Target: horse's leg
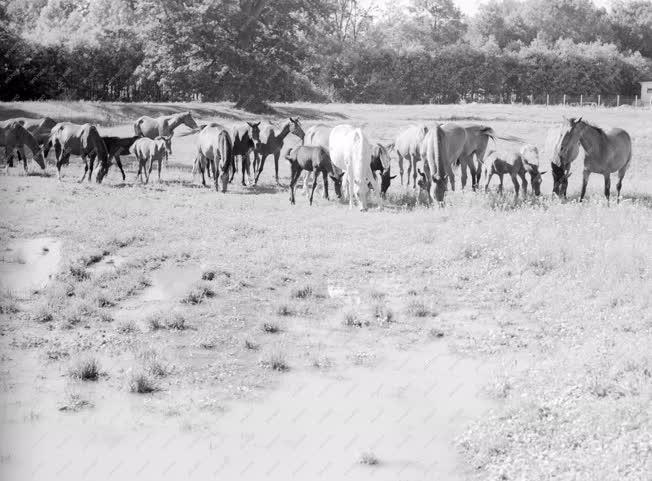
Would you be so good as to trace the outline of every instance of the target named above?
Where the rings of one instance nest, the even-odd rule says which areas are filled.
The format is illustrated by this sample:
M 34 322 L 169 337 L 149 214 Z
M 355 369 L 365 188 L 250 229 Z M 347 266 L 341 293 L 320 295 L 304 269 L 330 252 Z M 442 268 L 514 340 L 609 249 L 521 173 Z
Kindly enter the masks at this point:
M 590 171 L 589 170 L 585 168 L 583 172 L 583 178 L 581 191 L 580 202 L 583 201 L 584 197 L 585 197 L 586 189 L 588 184 L 588 180 L 590 175 Z
M 487 170 L 486 175 L 485 173 L 486 181 L 485 188 L 485 192 L 486 194 L 489 190 L 489 187 L 491 179 L 494 174 L 493 170 Z
M 324 198 L 328 200 L 329 199 L 328 188 L 328 175 L 326 171 L 322 171 L 323 182 L 324 192 Z
M 312 205 L 314 193 L 315 190 L 318 182 L 319 176 L 319 171 L 316 169 L 314 169 L 313 174 L 313 183 L 311 191 L 309 203 Z
M 611 175 L 608 173 L 604 175 L 604 183 L 605 185 L 604 190 L 605 196 L 608 202 L 609 202 L 610 198 Z
M 523 190 L 523 196 L 524 198 L 527 197 L 527 193 L 528 183 L 527 181 L 525 172 L 522 172 L 518 174 L 521 179 L 521 182 Z
M 150 177 L 153 169 L 155 159 L 152 155 L 148 160 L 149 160 L 149 168 L 147 172 L 146 181 L 147 184 L 148 182 Z
M 479 181 L 477 174 L 476 166 L 474 160 L 474 154 L 472 153 L 467 159 L 468 164 L 471 178 L 471 183 L 472 191 L 474 192 L 477 190 Z
M 403 156 L 397 150 L 400 178 L 401 185 L 403 185 L 404 181 L 404 173 L 403 160 Z
M 85 155 L 82 155 L 82 159 L 84 162 L 84 166 L 85 166 L 83 175 L 81 179 L 80 178 L 79 183 L 83 182 L 87 174 L 89 168 L 88 163 L 88 161 Z
M 301 169 L 298 165 L 293 163 L 291 166 L 291 171 L 290 192 L 291 190 L 290 196 L 290 200 L 291 204 L 295 205 L 295 187 L 299 177 L 301 173 Z
M 356 195 L 354 187 L 354 182 L 356 182 L 349 177 L 350 173 L 346 171 L 347 183 L 348 181 L 349 199 L 349 209 L 353 209 L 354 200 L 354 196 Z
M 274 155 L 275 169 L 275 176 L 276 184 L 279 185 L 279 174 L 278 176 L 279 169 L 279 165 L 280 151 L 278 151 L 273 154 Z
M 267 156 L 265 155 L 260 156 L 257 154 L 255 154 L 254 165 L 254 170 L 255 174 L 254 185 L 256 185 L 261 174 L 263 170 L 265 161 Z M 258 166 L 258 168 L 255 167 Z
M 25 151 L 24 146 L 20 145 L 22 146 L 17 147 L 16 152 L 19 160 L 22 160 L 23 165 L 24 169 L 24 173 L 26 174 L 28 173 L 27 160 L 27 156 L 25 155 Z
M 159 157 L 157 160 L 158 174 L 158 181 L 160 184 L 161 180 L 161 176 L 162 162 L 163 159 Z M 153 160 L 152 161 L 153 163 Z
M 623 179 L 626 171 L 625 169 L 621 169 L 618 173 L 617 192 L 617 203 L 621 202 L 620 201 L 622 184 Z
M 91 182 L 92 173 L 94 168 L 94 162 L 96 155 L 94 152 L 89 155 L 89 162 L 90 166 L 89 170 L 88 181 Z
M 502 173 L 498 173 L 499 179 L 499 186 L 498 191 L 501 195 L 503 192 L 503 175 Z
M 115 157 L 116 163 L 120 171 L 122 176 L 123 182 L 126 180 L 126 176 L 123 168 L 119 154 L 116 154 Z
M 467 175 L 467 166 L 468 160 L 465 156 L 460 158 L 461 180 L 462 190 L 466 189 L 465 188 L 468 176 Z
M 454 191 L 455 191 L 455 175 L 452 171 L 452 168 L 449 174 L 449 181 L 451 186 L 451 190 Z
M 511 172 L 510 175 L 511 178 L 514 186 L 515 195 L 515 199 L 518 198 L 519 192 L 519 184 L 517 176 L 515 173 Z
M 417 171 L 417 163 L 418 161 L 415 155 L 410 154 L 410 161 L 412 173 L 413 185 L 412 184 L 413 189 L 416 189 L 418 172 Z M 409 177 L 409 172 L 408 175 Z
M 241 161 L 242 179 L 241 184 L 244 186 L 246 186 L 245 178 L 246 162 L 246 157 L 248 154 L 241 156 Z
M 61 180 L 61 167 L 63 158 L 63 154 L 61 145 L 59 141 L 55 141 L 54 145 L 55 151 L 56 164 L 57 172 L 57 177 L 60 182 Z

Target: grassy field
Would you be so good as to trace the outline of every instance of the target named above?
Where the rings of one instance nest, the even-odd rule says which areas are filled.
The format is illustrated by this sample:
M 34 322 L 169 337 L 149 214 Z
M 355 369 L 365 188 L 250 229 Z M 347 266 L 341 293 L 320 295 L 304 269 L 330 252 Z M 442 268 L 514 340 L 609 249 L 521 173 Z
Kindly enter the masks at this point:
M 344 203 L 315 196 L 314 207 L 301 195 L 291 207 L 286 186 L 275 186 L 269 160 L 257 188 L 231 184 L 226 195 L 204 187 L 191 174 L 195 136 L 177 136 L 162 183 L 137 184 L 132 158 L 126 157 L 127 182 L 114 167 L 103 184 L 77 183 L 83 169 L 73 157 L 60 184 L 51 165 L 43 176 L 32 163 L 30 176 L 15 168 L 1 176 L 0 361 L 2 375 L 0 461 L 1 479 L 330 479 L 643 480 L 652 472 L 652 287 L 650 279 L 652 232 L 652 114 L 648 109 L 571 109 L 490 105 L 406 106 L 277 104 L 278 117 L 299 116 L 305 127 L 317 122 L 363 124 L 372 139 L 388 142 L 410 122 L 458 121 L 484 123 L 543 147 L 546 132 L 565 115 L 579 115 L 601 126 L 620 126 L 632 134 L 634 156 L 623 186 L 624 201 L 607 205 L 602 196 L 602 178 L 592 177 L 587 202 L 577 203 L 582 163 L 576 160 L 566 203 L 550 196 L 552 178 L 546 173 L 541 198 L 513 202 L 508 181 L 505 195 L 449 191 L 445 209 L 416 207 L 413 191 L 393 183 L 384 210 L 350 211 Z M 63 120 L 96 122 L 103 132 L 129 134 L 137 116 L 191 110 L 198 120 L 229 123 L 256 118 L 224 104 L 120 104 L 37 102 L 0 104 L 0 118 L 47 115 Z M 281 159 L 282 183 L 288 183 L 289 165 Z

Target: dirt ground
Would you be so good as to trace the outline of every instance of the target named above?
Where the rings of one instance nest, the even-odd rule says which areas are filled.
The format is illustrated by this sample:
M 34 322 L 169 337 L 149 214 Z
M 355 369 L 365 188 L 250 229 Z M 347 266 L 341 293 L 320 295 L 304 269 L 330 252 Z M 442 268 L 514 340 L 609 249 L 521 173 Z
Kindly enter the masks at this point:
M 622 203 L 605 203 L 601 178 L 591 177 L 587 202 L 578 203 L 582 159 L 574 163 L 567 202 L 551 197 L 551 173 L 544 174 L 543 197 L 514 202 L 509 181 L 504 196 L 492 192 L 448 191 L 446 208 L 416 207 L 414 191 L 394 180 L 384 209 L 362 213 L 340 201 L 316 197 L 312 208 L 300 193 L 295 206 L 289 205 L 288 162 L 281 159 L 281 186 L 275 185 L 271 157 L 257 187 L 230 184 L 226 195 L 204 186 L 191 174 L 195 137 L 181 126 L 173 140 L 173 152 L 159 182 L 139 184 L 133 157 L 123 157 L 128 180 L 113 166 L 103 184 L 77 182 L 84 170 L 75 156 L 58 183 L 51 163 L 44 175 L 33 162 L 28 176 L 18 167 L 0 175 L 0 291 L 0 351 L 1 393 L 0 475 L 3 480 L 50 479 L 270 479 L 505 480 L 509 479 L 642 480 L 652 471 L 652 285 L 650 281 L 652 228 L 652 111 L 640 109 L 575 109 L 486 105 L 414 106 L 281 104 L 271 122 L 298 115 L 305 129 L 314 123 L 363 125 L 372 139 L 389 143 L 400 129 L 414 122 L 482 123 L 540 146 L 542 170 L 550 163 L 543 148 L 546 133 L 566 115 L 580 116 L 603 127 L 624 127 L 633 137 L 634 158 L 624 181 Z M 130 135 L 134 118 L 190 110 L 199 122 L 217 121 L 227 125 L 256 118 L 224 104 L 126 104 L 35 102 L 0 104 L 0 118 L 47 115 L 60 120 L 97 122 L 102 133 Z M 501 142 L 495 148 L 518 148 Z M 300 142 L 290 134 L 287 145 Z

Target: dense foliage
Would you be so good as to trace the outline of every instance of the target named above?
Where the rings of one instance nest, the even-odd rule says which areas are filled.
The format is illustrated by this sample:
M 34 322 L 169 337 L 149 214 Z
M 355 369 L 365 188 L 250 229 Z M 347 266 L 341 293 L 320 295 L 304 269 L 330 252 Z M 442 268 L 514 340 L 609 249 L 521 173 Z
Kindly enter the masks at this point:
M 402 9 L 390 2 L 382 9 L 354 0 L 4 0 L 0 4 L 0 100 L 47 98 L 114 100 L 232 100 L 251 108 L 263 101 L 326 100 L 357 102 L 405 103 L 521 100 L 530 95 L 615 94 L 632 95 L 638 91 L 637 82 L 651 75 L 652 55 L 652 1 L 614 1 L 609 10 L 597 7 L 589 0 L 490 0 L 471 18 L 465 17 L 451 0 L 411 0 Z

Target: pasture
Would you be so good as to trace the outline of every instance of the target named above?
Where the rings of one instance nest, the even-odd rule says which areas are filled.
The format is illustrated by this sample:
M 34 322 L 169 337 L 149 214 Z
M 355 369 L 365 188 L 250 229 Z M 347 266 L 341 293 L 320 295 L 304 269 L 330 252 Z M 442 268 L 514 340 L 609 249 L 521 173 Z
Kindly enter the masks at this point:
M 289 203 L 289 163 L 281 157 L 281 187 L 274 182 L 272 159 L 268 159 L 257 186 L 241 187 L 238 176 L 223 194 L 191 175 L 195 139 L 183 126 L 175 134 L 168 166 L 146 186 L 135 181 L 137 166 L 132 156 L 122 157 L 127 182 L 114 165 L 102 183 L 78 183 L 84 168 L 74 156 L 59 183 L 52 164 L 44 176 L 32 161 L 29 176 L 16 167 L 0 176 L 3 213 L 0 222 L 2 426 L 0 437 L 1 479 L 372 479 L 376 480 L 553 479 L 642 480 L 652 472 L 652 285 L 650 281 L 652 233 L 652 112 L 641 109 L 582 109 L 487 105 L 417 106 L 278 104 L 274 122 L 298 116 L 305 128 L 315 123 L 363 125 L 371 140 L 391 143 L 399 130 L 415 122 L 482 123 L 543 148 L 546 131 L 566 116 L 580 116 L 603 127 L 622 127 L 632 135 L 634 156 L 623 184 L 623 201 L 606 204 L 601 176 L 591 176 L 586 202 L 578 203 L 582 158 L 574 162 L 566 202 L 553 197 L 549 161 L 542 151 L 543 197 L 514 201 L 509 180 L 502 195 L 492 192 L 448 191 L 445 208 L 417 206 L 414 192 L 393 179 L 383 210 L 349 210 L 346 202 L 316 196 L 312 207 L 298 189 L 295 206 Z M 135 118 L 190 110 L 198 123 L 261 119 L 223 104 L 125 104 L 29 102 L 0 104 L 0 118 L 47 115 L 60 120 L 96 122 L 102 135 L 132 135 Z M 296 146 L 300 140 L 290 134 L 285 141 Z M 392 153 L 392 174 L 399 173 Z

